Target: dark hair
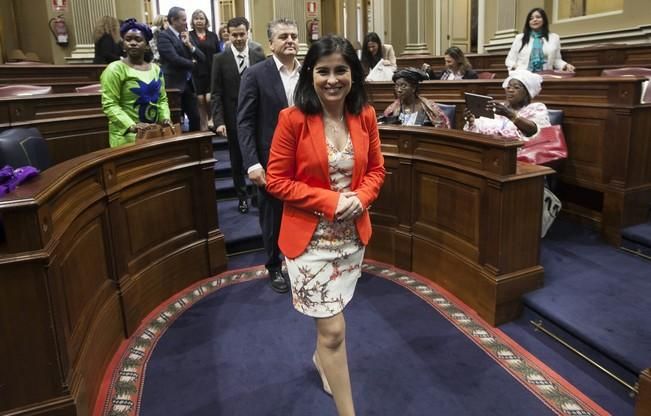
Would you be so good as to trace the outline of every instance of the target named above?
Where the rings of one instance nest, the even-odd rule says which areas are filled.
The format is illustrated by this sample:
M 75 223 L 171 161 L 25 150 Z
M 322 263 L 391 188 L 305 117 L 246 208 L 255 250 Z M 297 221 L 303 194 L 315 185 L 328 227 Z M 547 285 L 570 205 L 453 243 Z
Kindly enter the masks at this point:
M 383 47 L 382 43 L 378 34 L 374 32 L 369 32 L 364 38 L 362 45 L 361 60 L 364 69 L 367 71 L 373 68 L 383 57 Z M 373 42 L 378 44 L 378 51 L 377 55 L 371 55 L 368 49 L 368 42 Z
M 540 30 L 542 37 L 549 41 L 549 23 L 547 15 L 545 11 L 541 8 L 533 8 L 527 15 L 525 23 L 523 30 L 523 36 L 520 52 L 524 46 L 528 44 L 530 39 L 531 29 L 529 26 L 529 22 L 533 13 L 535 12 L 539 12 L 543 20 L 543 24 Z
M 444 54 L 449 56 L 456 62 L 459 67 L 459 72 L 463 74 L 468 70 L 472 68 L 471 64 L 465 56 L 462 50 L 456 46 L 452 46 L 446 50 Z
M 272 21 L 268 23 L 267 30 L 268 40 L 271 41 L 275 30 L 277 26 L 281 25 L 292 26 L 298 28 L 298 27 L 297 23 L 293 20 L 286 18 L 280 18 Z
M 420 82 L 429 79 L 429 78 L 426 72 L 420 69 L 412 67 L 397 70 L 392 77 L 392 80 L 395 84 L 397 80 L 402 79 L 409 83 L 414 89 L 414 94 L 418 96 Z
M 235 17 L 231 19 L 228 21 L 226 27 L 228 32 L 228 28 L 232 27 L 234 28 L 239 26 L 244 25 L 247 31 L 249 30 L 250 24 L 248 20 L 244 17 L 238 16 L 240 17 Z
M 185 12 L 185 9 L 175 6 L 171 7 L 167 15 L 169 24 L 171 25 L 172 21 L 179 17 L 180 13 L 181 12 Z
M 190 23 L 193 30 L 195 29 L 194 24 L 194 19 L 200 14 L 202 14 L 206 22 L 205 27 L 206 31 L 210 26 L 210 23 L 208 17 L 204 11 L 200 9 L 196 9 L 192 14 L 191 17 L 191 21 Z
M 321 103 L 314 88 L 313 71 L 316 64 L 322 58 L 336 53 L 340 53 L 350 68 L 352 81 L 351 89 L 345 99 L 345 107 L 348 112 L 354 114 L 359 114 L 364 106 L 368 101 L 364 85 L 364 72 L 355 50 L 351 43 L 347 39 L 334 35 L 327 35 L 313 43 L 306 54 L 295 91 L 294 96 L 295 105 L 306 114 L 318 114 L 323 112 Z

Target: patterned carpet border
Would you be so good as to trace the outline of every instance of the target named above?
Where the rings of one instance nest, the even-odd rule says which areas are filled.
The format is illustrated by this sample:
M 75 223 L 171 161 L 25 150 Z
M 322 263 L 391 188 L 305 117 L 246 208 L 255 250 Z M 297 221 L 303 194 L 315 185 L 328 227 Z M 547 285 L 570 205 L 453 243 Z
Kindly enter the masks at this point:
M 500 330 L 492 327 L 454 296 L 434 283 L 419 275 L 401 270 L 380 262 L 365 260 L 363 271 L 396 283 L 407 289 L 429 304 L 554 412 L 560 415 L 576 416 L 593 415 L 607 415 L 610 414 L 530 354 Z M 197 283 L 167 300 L 145 318 L 132 337 L 122 343 L 108 367 L 97 400 L 94 416 L 135 416 L 139 414 L 142 390 L 148 361 L 158 341 L 172 324 L 182 313 L 204 297 L 224 287 L 266 277 L 266 272 L 262 266 L 239 270 L 229 271 Z

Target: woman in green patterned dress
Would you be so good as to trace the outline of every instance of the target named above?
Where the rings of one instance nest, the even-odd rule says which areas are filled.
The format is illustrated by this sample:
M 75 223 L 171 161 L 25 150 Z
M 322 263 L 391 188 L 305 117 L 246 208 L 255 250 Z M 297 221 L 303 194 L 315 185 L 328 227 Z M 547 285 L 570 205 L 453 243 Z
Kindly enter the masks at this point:
M 120 34 L 124 41 L 126 57 L 107 66 L 100 78 L 102 93 L 102 107 L 104 112 L 109 120 L 109 141 L 111 148 L 135 142 L 137 134 L 159 124 L 173 127 L 170 117 L 170 112 L 164 84 L 164 79 L 160 66 L 144 61 L 145 53 L 148 49 L 149 42 L 152 38 L 152 33 L 148 26 L 138 22 L 134 19 L 128 19 L 121 25 Z

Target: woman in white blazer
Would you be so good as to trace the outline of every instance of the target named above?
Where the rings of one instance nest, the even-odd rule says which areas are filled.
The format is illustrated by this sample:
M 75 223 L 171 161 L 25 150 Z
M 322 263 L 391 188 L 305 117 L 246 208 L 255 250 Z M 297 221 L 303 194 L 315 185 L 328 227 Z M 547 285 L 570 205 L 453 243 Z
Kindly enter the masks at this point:
M 517 35 L 507 56 L 505 63 L 509 71 L 513 70 L 522 69 L 528 70 L 532 72 L 539 72 L 545 70 L 560 70 L 574 72 L 575 68 L 574 66 L 564 61 L 561 57 L 561 45 L 559 35 L 549 32 L 549 25 L 547 16 L 544 10 L 540 8 L 534 8 L 528 13 L 522 34 Z

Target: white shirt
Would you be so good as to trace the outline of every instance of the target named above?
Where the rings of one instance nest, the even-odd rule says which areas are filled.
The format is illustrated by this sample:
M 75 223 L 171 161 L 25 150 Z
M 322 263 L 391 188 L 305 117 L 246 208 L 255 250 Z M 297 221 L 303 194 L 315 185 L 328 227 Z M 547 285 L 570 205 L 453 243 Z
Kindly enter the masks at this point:
M 288 68 L 274 55 L 273 56 L 274 60 L 282 81 L 285 92 L 287 98 L 288 106 L 292 106 L 294 103 L 294 92 L 299 78 L 299 74 L 301 65 L 297 59 L 295 59 L 294 71 L 290 72 Z
M 528 43 L 520 51 L 524 34 L 520 33 L 515 38 L 505 61 L 508 70 L 515 69 L 528 69 L 529 62 L 533 40 L 531 37 Z M 542 39 L 543 47 L 543 52 L 545 56 L 545 63 L 543 67 L 544 70 L 562 70 L 567 64 L 561 57 L 561 45 L 559 36 L 551 31 L 548 35 L 550 40 Z
M 246 68 L 250 67 L 248 41 L 247 44 L 245 48 L 242 52 L 240 52 L 234 47 L 232 43 L 230 45 L 231 50 L 233 54 L 236 64 L 236 65 L 239 69 L 240 60 L 238 56 L 238 55 L 243 54 L 244 56 L 244 63 Z

